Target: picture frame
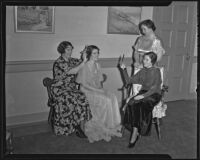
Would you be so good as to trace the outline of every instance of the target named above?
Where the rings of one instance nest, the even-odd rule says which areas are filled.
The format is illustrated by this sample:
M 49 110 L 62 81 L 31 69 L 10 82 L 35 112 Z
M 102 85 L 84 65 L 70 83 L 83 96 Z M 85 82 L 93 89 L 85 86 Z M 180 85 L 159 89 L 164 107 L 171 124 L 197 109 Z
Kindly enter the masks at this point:
M 142 7 L 108 7 L 108 14 L 107 33 L 110 34 L 124 34 L 139 35 L 140 32 L 139 31 L 138 25 L 141 20 Z
M 51 6 L 14 6 L 14 14 L 15 32 L 18 33 L 18 32 L 25 33 L 54 33 L 55 31 L 55 22 L 54 17 L 55 17 L 54 13 L 55 7 Z

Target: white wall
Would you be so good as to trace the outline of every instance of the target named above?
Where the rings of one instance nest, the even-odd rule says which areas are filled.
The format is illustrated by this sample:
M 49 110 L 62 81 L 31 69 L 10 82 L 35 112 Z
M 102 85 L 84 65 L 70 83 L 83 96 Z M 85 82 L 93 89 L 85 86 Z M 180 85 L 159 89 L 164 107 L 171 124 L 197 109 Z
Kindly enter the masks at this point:
M 75 48 L 74 51 L 74 56 L 78 57 L 80 52 L 86 44 L 93 44 L 98 46 L 101 50 L 100 57 L 117 57 L 121 54 L 125 54 L 126 56 L 130 56 L 132 51 L 131 47 L 135 41 L 137 36 L 133 35 L 107 34 L 107 21 L 108 7 L 77 7 L 55 6 L 55 34 L 46 34 L 24 33 L 14 33 L 14 21 L 13 6 L 7 6 L 6 11 L 6 26 L 7 51 L 7 55 L 6 60 L 9 61 L 39 60 L 56 59 L 58 55 L 56 50 L 58 43 L 64 40 L 71 41 Z M 143 7 L 142 12 L 141 19 L 152 18 L 153 7 Z
M 54 60 L 59 56 L 56 50 L 58 43 L 64 40 L 71 41 L 75 48 L 74 51 L 74 56 L 79 58 L 79 53 L 86 44 L 93 44 L 100 47 L 100 58 L 118 58 L 121 54 L 125 54 L 126 57 L 130 57 L 132 50 L 131 48 L 137 36 L 133 35 L 107 34 L 107 17 L 108 7 L 55 7 L 55 34 L 14 33 L 14 11 L 12 6 L 7 6 L 6 11 L 6 61 L 21 61 L 44 60 Z M 52 77 L 52 71 L 38 71 L 35 72 L 6 73 L 6 109 L 7 125 L 19 124 L 47 120 L 47 116 L 48 108 L 46 104 L 47 102 L 47 94 L 46 90 L 42 84 L 42 79 L 47 76 Z M 117 89 L 121 87 L 122 85 L 121 79 L 118 71 L 116 67 L 112 67 L 110 68 L 103 68 L 103 71 L 109 76 L 105 84 L 104 84 L 106 88 L 115 93 L 120 101 L 121 99 L 121 94 Z M 153 7 L 142 7 L 142 19 L 152 18 Z

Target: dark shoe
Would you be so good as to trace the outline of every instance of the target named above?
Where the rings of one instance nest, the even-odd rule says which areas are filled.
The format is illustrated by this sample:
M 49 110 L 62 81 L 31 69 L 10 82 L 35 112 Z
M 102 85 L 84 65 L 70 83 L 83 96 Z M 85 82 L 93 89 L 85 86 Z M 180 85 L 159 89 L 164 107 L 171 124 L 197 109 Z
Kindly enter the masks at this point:
M 133 143 L 129 142 L 128 148 L 133 148 L 138 140 L 139 138 L 139 134 L 136 139 Z
M 77 127 L 75 132 L 78 137 L 81 138 L 87 138 L 87 137 L 84 133 L 80 127 Z

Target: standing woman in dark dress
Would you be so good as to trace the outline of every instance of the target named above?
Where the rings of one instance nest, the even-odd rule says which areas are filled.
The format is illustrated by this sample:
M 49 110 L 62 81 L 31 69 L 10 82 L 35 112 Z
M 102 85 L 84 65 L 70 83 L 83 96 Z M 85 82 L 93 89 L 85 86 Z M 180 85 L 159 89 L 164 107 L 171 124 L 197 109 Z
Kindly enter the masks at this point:
M 152 122 L 152 111 L 154 107 L 161 99 L 161 76 L 160 69 L 154 66 L 154 63 L 155 65 L 157 59 L 157 55 L 153 52 L 149 52 L 144 54 L 143 61 L 143 66 L 144 66 L 141 70 L 131 77 L 129 77 L 127 72 L 126 67 L 123 63 L 120 66 L 122 70 L 122 73 L 124 77 L 127 84 L 141 84 L 142 86 L 141 90 L 139 92 L 136 96 L 131 97 L 129 101 L 128 102 L 125 112 L 124 118 L 124 122 L 125 126 L 131 126 L 132 130 L 132 131 L 128 148 L 133 148 L 140 135 L 145 136 L 149 136 L 150 134 Z
M 54 131 L 56 135 L 68 135 L 77 130 L 76 134 L 80 137 L 85 137 L 84 130 L 84 126 L 85 122 L 91 119 L 91 112 L 89 107 L 89 103 L 84 93 L 79 90 L 75 81 L 77 72 L 82 68 L 86 61 L 86 55 L 83 54 L 83 60 L 77 59 L 71 57 L 73 47 L 71 43 L 67 41 L 63 41 L 58 45 L 57 50 L 60 54 L 60 57 L 54 62 L 53 69 L 53 75 L 55 82 L 52 87 L 55 111 L 54 118 Z

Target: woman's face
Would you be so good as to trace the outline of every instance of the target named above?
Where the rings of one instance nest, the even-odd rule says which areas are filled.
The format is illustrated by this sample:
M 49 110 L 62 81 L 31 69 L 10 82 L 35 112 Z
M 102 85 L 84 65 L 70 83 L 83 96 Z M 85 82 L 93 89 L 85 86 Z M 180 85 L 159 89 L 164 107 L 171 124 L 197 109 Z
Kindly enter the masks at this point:
M 145 55 L 143 59 L 143 61 L 144 67 L 148 68 L 152 67 L 152 65 L 151 58 L 147 55 Z
M 89 59 L 96 61 L 98 60 L 99 56 L 99 51 L 97 49 L 93 49 L 92 51 L 91 58 Z
M 73 50 L 72 46 L 67 46 L 67 48 L 65 50 L 65 56 L 70 57 L 71 57 L 72 51 Z
M 146 25 L 141 25 L 141 29 L 143 34 L 146 35 L 147 35 L 152 32 L 152 29 L 147 27 Z

